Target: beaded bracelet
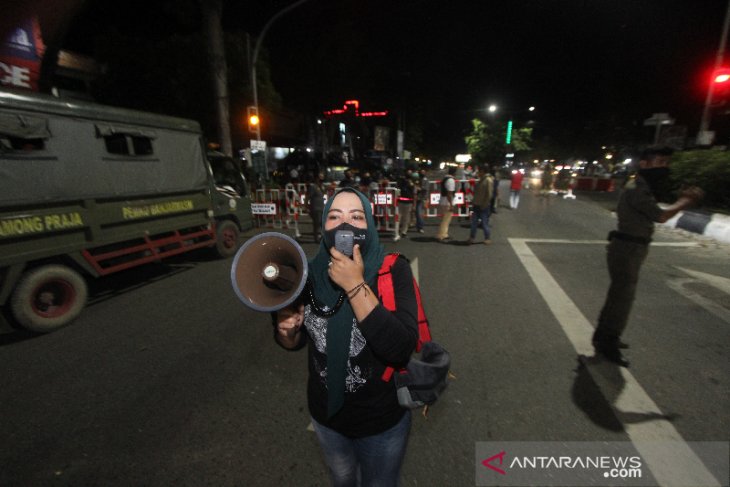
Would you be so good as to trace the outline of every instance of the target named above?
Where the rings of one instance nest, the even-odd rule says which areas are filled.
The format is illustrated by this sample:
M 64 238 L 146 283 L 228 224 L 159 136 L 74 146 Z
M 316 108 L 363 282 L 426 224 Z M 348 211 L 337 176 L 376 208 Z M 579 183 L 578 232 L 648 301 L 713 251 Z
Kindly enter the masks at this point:
M 364 281 L 359 284 L 349 291 L 347 293 L 349 299 L 351 299 L 355 297 L 360 291 L 362 289 L 366 286 L 366 282 Z M 366 297 L 368 293 L 368 292 L 366 287 Z

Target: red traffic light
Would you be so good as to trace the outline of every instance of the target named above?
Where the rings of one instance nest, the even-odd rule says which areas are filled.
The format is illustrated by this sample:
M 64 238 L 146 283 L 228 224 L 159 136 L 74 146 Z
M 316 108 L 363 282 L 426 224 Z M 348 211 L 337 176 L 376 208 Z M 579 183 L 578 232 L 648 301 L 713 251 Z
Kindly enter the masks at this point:
M 718 84 L 727 83 L 730 79 L 730 69 L 724 68 L 723 69 L 719 69 L 715 71 L 713 78 L 713 82 Z

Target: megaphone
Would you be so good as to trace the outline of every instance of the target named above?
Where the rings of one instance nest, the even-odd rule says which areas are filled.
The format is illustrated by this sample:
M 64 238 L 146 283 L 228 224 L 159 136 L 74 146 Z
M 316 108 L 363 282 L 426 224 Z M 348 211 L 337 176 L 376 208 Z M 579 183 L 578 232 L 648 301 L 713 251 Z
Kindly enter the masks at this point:
M 239 249 L 234 258 L 231 269 L 231 282 L 237 297 L 247 306 L 257 311 L 268 312 L 280 310 L 294 302 L 300 295 L 307 281 L 308 266 L 305 254 L 301 246 L 292 238 L 284 234 L 276 232 L 269 232 L 260 234 L 249 240 Z

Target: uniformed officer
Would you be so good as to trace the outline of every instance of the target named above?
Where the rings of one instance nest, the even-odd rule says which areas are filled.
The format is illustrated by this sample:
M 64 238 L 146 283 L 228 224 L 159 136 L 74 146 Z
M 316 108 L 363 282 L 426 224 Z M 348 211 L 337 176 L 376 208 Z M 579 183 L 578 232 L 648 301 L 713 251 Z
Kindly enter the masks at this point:
M 664 223 L 682 210 L 694 204 L 705 196 L 700 188 L 693 186 L 682 190 L 677 201 L 669 207 L 661 208 L 657 203 L 656 194 L 665 184 L 669 175 L 669 163 L 672 152 L 670 148 L 651 148 L 644 151 L 638 163 L 638 173 L 635 178 L 627 183 L 620 197 L 617 209 L 618 229 L 609 233 L 607 251 L 607 261 L 611 281 L 607 296 L 598 320 L 598 325 L 593 336 L 594 350 L 610 361 L 625 367 L 629 366 L 620 349 L 629 347 L 619 339 L 626 326 L 636 290 L 640 268 L 646 257 L 654 228 L 654 222 Z

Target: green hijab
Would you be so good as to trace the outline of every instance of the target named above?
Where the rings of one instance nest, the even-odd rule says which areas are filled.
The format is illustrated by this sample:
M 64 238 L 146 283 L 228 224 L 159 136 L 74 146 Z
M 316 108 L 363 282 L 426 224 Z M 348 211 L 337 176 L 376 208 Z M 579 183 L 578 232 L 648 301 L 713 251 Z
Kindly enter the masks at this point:
M 330 309 L 334 307 L 341 293 L 346 292 L 330 279 L 328 272 L 330 257 L 329 249 L 334 245 L 324 230 L 328 213 L 336 196 L 346 190 L 358 195 L 364 209 L 367 225 L 366 249 L 361 249 L 365 272 L 364 280 L 374 289 L 385 252 L 380 242 L 370 202 L 364 194 L 352 188 L 344 188 L 337 191 L 326 203 L 322 219 L 322 240 L 317 254 L 309 263 L 309 276 L 316 301 Z M 339 411 L 343 405 L 352 327 L 354 316 L 349 300 L 345 299 L 338 311 L 328 319 L 326 341 L 328 406 L 328 417 L 331 417 Z

